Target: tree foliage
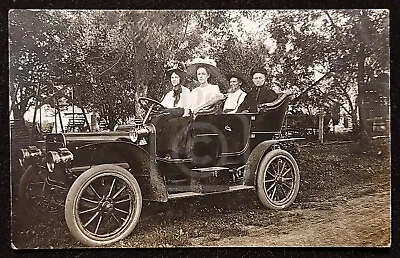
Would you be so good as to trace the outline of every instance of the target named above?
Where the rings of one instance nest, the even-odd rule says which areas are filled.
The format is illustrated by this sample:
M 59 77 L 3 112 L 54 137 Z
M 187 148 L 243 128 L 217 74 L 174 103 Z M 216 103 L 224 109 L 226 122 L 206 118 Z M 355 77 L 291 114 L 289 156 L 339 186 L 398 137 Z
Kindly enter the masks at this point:
M 388 13 L 384 10 L 367 10 L 363 17 L 360 10 L 311 10 L 309 11 L 295 11 L 291 12 L 281 11 L 273 18 L 270 24 L 269 31 L 276 42 L 276 48 L 274 52 L 268 59 L 269 61 L 267 65 L 273 76 L 272 80 L 282 88 L 291 89 L 297 94 L 298 106 L 320 106 L 329 103 L 329 105 L 347 103 L 345 110 L 353 117 L 353 124 L 357 124 L 356 108 L 353 95 L 359 94 L 364 90 L 357 86 L 360 69 L 360 57 L 361 46 L 365 45 L 365 52 L 361 62 L 365 66 L 362 77 L 362 83 L 366 84 L 373 78 L 389 69 L 388 52 Z M 330 73 L 322 83 L 315 85 L 312 90 L 308 90 L 316 79 L 315 70 L 322 74 Z M 359 26 L 362 21 L 364 26 Z
M 243 88 L 247 91 L 251 90 L 251 78 L 250 74 L 253 69 L 260 66 L 263 66 L 269 49 L 262 41 L 254 41 L 250 40 L 246 41 L 240 41 L 237 37 L 232 35 L 228 35 L 219 48 L 215 50 L 214 56 L 222 73 L 226 75 L 233 72 L 240 72 L 246 78 L 247 84 Z
M 299 108 L 313 109 L 327 103 L 346 104 L 347 111 L 356 120 L 356 106 L 353 95 L 359 93 L 360 52 L 362 55 L 363 72 L 362 81 L 367 84 L 371 79 L 388 70 L 388 12 L 384 10 L 323 10 L 278 10 L 270 11 L 248 10 L 148 11 L 144 10 L 126 11 L 70 11 L 48 10 L 44 11 L 12 10 L 9 17 L 10 67 L 10 96 L 15 118 L 21 118 L 34 102 L 39 89 L 40 100 L 49 100 L 52 92 L 57 91 L 59 100 L 73 91 L 76 104 L 97 113 L 108 122 L 109 128 L 135 114 L 140 116 L 140 109 L 137 105 L 138 97 L 147 95 L 159 100 L 168 89 L 164 71 L 166 63 L 171 60 L 182 61 L 186 63 L 195 57 L 208 56 L 215 59 L 223 74 L 239 70 L 251 83 L 250 72 L 255 66 L 264 65 L 268 72 L 268 83 L 283 90 L 290 90 L 296 98 L 294 104 Z M 324 79 L 315 84 L 317 77 L 325 74 Z M 248 29 L 248 22 L 254 23 L 254 30 Z M 222 86 L 227 85 L 227 81 L 218 83 Z M 64 98 L 67 104 L 72 98 Z M 247 90 L 252 87 L 249 82 Z

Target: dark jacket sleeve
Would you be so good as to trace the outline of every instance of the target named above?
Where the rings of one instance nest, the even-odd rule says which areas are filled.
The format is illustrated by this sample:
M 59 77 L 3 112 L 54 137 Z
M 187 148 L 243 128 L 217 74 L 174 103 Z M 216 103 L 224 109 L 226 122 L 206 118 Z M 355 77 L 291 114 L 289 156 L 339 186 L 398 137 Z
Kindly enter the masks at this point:
M 247 94 L 243 101 L 238 108 L 237 113 L 238 113 L 242 112 L 246 110 L 250 112 L 256 112 L 257 110 L 256 105 L 257 103 L 255 99 L 251 94 Z
M 244 100 L 240 106 L 239 107 L 237 112 L 242 112 L 246 110 L 250 112 L 257 112 L 257 105 L 260 104 L 271 102 L 275 101 L 278 97 L 277 93 L 273 90 L 268 88 L 261 88 L 259 93 L 258 95 L 258 99 L 256 99 L 257 93 L 255 90 L 252 91 L 247 94 Z
M 258 99 L 257 104 L 261 104 L 275 101 L 278 97 L 277 93 L 273 90 L 268 88 L 262 88 L 260 94 L 260 95 Z

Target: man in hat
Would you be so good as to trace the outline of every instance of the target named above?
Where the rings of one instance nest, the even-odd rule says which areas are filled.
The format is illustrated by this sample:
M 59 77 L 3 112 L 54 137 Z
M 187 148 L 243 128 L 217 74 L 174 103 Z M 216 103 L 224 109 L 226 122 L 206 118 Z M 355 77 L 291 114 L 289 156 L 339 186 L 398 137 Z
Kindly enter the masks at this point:
M 271 89 L 265 85 L 267 71 L 261 67 L 254 69 L 251 73 L 252 79 L 254 86 L 252 90 L 248 93 L 243 101 L 238 108 L 237 112 L 256 112 L 258 108 L 264 107 L 265 103 L 269 103 L 275 101 L 278 97 L 275 91 Z
M 241 87 L 245 86 L 246 83 L 242 75 L 236 72 L 233 72 L 227 76 L 227 78 L 229 82 L 230 87 L 228 91 L 226 100 L 225 101 L 223 109 L 223 113 L 234 113 L 243 111 L 246 108 L 242 106 L 241 110 L 238 110 L 240 105 L 241 105 L 245 98 L 247 94 L 247 93 L 242 90 Z

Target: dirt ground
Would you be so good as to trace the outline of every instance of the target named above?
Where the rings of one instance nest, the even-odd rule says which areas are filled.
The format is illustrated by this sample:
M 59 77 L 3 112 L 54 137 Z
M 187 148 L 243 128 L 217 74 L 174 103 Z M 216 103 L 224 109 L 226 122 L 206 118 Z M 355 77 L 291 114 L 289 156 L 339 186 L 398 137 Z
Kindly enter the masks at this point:
M 256 194 L 253 190 L 170 201 L 166 203 L 145 203 L 139 223 L 131 235 L 109 247 L 182 247 L 205 246 L 343 246 L 386 247 L 391 245 L 391 208 L 389 140 L 373 140 L 371 146 L 363 146 L 353 143 L 302 146 L 300 155 L 297 159 L 301 174 L 300 191 L 294 204 L 284 211 L 275 211 L 264 208 L 258 200 Z M 67 228 L 62 214 L 32 219 L 28 214 L 19 212 L 18 203 L 13 202 L 12 244 L 17 248 L 78 248 L 83 246 L 72 237 Z

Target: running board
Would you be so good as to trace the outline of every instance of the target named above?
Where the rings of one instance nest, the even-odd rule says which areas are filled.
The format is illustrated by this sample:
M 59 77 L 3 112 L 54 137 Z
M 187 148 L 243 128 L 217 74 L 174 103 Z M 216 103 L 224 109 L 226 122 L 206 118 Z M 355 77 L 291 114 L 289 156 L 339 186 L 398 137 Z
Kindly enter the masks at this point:
M 190 197 L 197 196 L 202 196 L 209 195 L 213 194 L 226 193 L 243 190 L 250 189 L 254 189 L 254 186 L 241 185 L 238 185 L 234 186 L 230 186 L 229 189 L 221 191 L 211 192 L 206 192 L 202 193 L 196 192 L 186 192 L 170 194 L 168 195 L 168 199 L 177 199 Z
M 190 163 L 192 162 L 192 159 L 190 158 L 177 159 L 173 158 L 165 158 L 157 157 L 156 160 L 160 162 L 168 163 L 173 164 Z
M 203 168 L 194 168 L 190 169 L 193 171 L 200 172 L 213 172 L 220 171 L 229 170 L 229 168 L 227 167 L 207 167 Z
M 81 166 L 77 167 L 73 167 L 69 169 L 70 172 L 75 173 L 79 172 L 83 172 L 91 168 L 100 165 L 104 165 L 102 164 L 94 164 L 96 165 Z M 126 163 L 105 163 L 104 166 L 105 164 L 109 165 L 113 165 L 121 167 L 128 170 L 130 168 L 128 163 L 124 162 Z

